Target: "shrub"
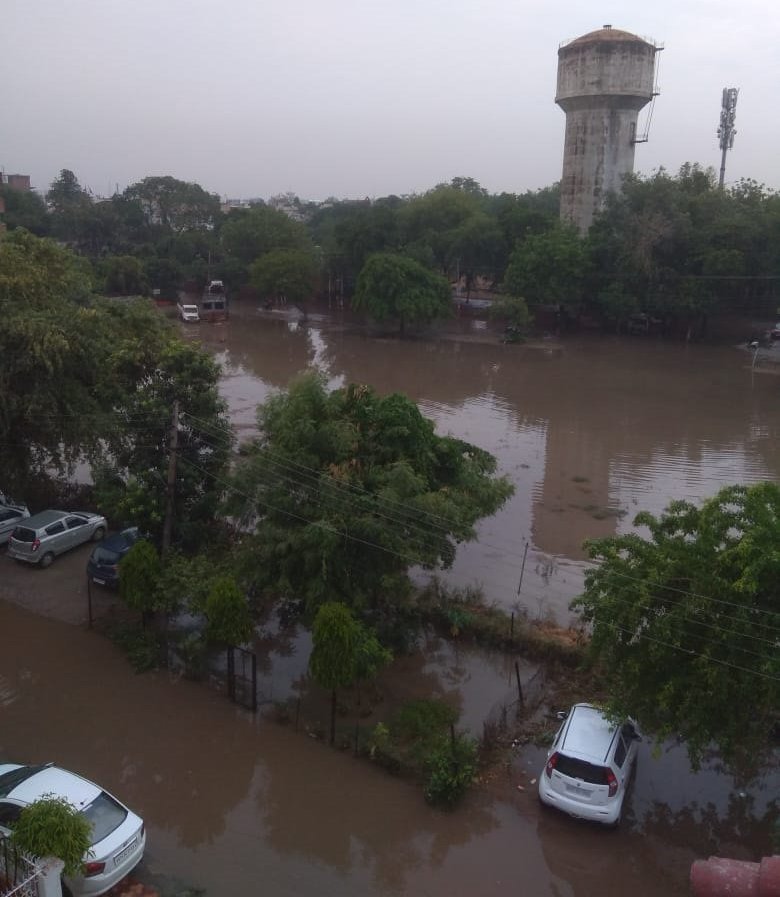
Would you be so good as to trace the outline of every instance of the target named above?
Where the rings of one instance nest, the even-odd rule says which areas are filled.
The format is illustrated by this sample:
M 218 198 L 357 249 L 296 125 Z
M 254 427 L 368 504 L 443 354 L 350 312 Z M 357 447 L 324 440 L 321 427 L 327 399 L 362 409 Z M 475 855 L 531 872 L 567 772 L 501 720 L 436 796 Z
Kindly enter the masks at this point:
M 80 873 L 84 856 L 91 848 L 91 825 L 87 818 L 73 805 L 65 799 L 51 794 L 46 794 L 23 809 L 12 831 L 12 839 L 23 851 L 36 857 L 53 856 L 63 861 L 65 874 L 73 876 Z
M 429 751 L 425 763 L 427 778 L 425 786 L 425 797 L 430 803 L 447 807 L 453 806 L 464 794 L 474 779 L 477 767 L 477 744 L 473 739 L 463 735 L 457 735 L 450 739 L 442 739 Z

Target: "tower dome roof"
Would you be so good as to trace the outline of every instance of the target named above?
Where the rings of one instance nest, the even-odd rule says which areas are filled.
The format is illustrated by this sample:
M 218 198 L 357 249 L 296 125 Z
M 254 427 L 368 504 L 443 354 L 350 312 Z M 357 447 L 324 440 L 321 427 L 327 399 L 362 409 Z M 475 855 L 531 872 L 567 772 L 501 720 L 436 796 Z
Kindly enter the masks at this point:
M 632 33 L 619 29 L 615 29 L 610 25 L 606 25 L 599 29 L 591 32 L 577 38 L 564 45 L 567 48 L 591 43 L 610 42 L 634 42 L 644 44 L 648 43 L 646 40 Z

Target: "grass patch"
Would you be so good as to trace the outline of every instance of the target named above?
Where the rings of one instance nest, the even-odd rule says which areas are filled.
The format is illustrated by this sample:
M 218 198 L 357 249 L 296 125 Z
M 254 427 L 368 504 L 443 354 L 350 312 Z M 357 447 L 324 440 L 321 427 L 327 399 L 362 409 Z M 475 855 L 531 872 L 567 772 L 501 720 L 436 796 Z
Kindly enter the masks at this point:
M 435 578 L 417 596 L 415 607 L 421 620 L 432 625 L 445 637 L 471 640 L 476 643 L 497 648 L 519 650 L 527 657 L 542 661 L 559 661 L 568 666 L 577 666 L 584 658 L 584 638 L 579 630 L 558 626 L 548 621 L 530 621 L 521 613 L 512 614 L 504 609 L 486 603 L 480 590 L 473 588 L 448 588 Z
M 162 634 L 153 630 L 125 624 L 120 624 L 106 629 L 108 635 L 125 653 L 133 669 L 138 673 L 159 669 L 164 665 L 163 661 L 165 648 Z

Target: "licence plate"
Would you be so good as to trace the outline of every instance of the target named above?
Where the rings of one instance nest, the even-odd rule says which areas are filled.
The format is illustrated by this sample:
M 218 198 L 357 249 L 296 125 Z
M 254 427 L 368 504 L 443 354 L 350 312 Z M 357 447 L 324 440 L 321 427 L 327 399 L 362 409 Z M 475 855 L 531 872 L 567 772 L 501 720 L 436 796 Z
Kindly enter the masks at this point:
M 93 577 L 93 582 L 100 585 L 106 585 L 106 581 L 102 579 L 96 578 L 98 577 Z
M 137 839 L 134 839 L 131 843 L 124 848 L 114 857 L 115 866 L 120 865 L 130 854 L 134 852 L 137 846 Z

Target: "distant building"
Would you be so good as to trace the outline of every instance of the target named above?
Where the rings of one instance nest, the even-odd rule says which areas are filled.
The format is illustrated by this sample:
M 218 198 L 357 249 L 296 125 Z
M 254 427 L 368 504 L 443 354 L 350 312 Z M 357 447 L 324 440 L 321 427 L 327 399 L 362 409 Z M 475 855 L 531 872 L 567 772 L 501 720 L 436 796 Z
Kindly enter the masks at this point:
M 637 134 L 638 113 L 655 95 L 655 56 L 661 48 L 635 35 L 607 26 L 564 44 L 558 50 L 557 88 L 555 101 L 566 113 L 566 122 L 563 169 L 560 187 L 560 218 L 573 224 L 583 233 L 588 230 L 595 214 L 602 208 L 607 194 L 621 190 L 623 176 L 633 172 L 636 143 L 647 139 Z
M 0 173 L 0 182 L 12 189 L 23 191 L 31 191 L 31 184 L 29 175 Z

